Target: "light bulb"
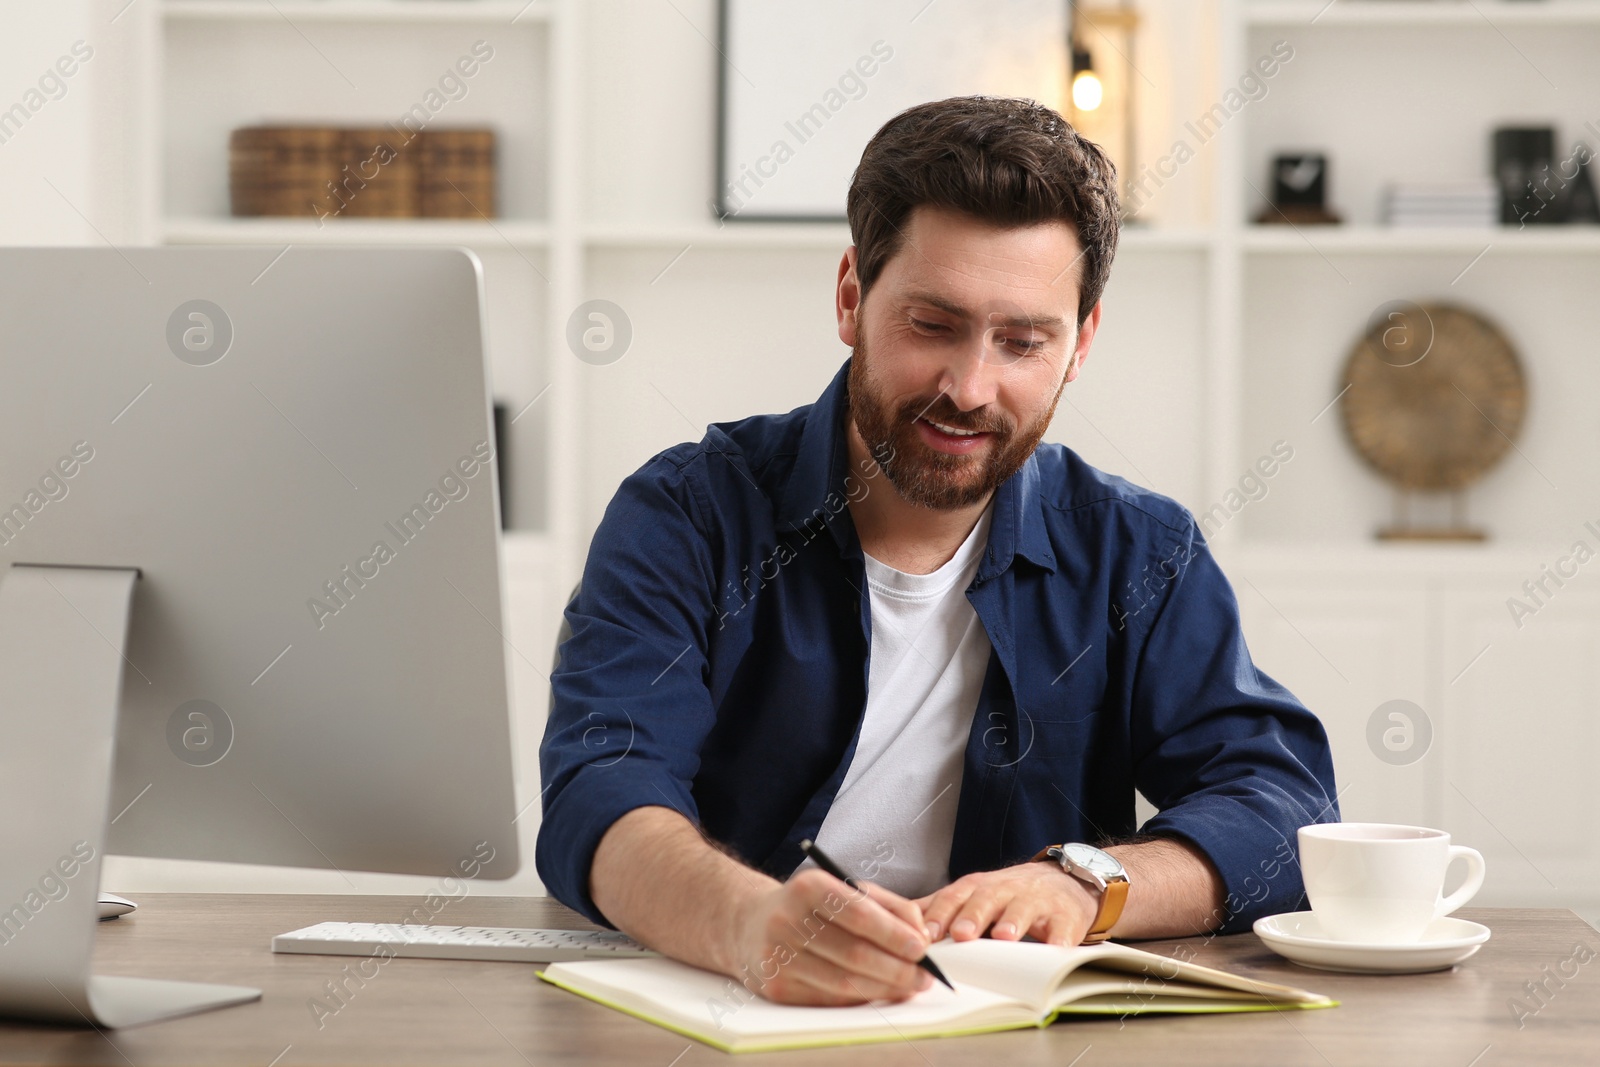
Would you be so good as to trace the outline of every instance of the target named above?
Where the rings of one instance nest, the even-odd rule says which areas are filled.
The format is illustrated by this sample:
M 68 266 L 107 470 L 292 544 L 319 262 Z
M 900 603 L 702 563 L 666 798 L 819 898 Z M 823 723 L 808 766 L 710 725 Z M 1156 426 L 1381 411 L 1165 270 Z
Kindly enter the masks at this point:
M 1081 70 L 1073 78 L 1071 91 L 1074 107 L 1080 111 L 1093 111 L 1102 104 L 1104 92 L 1102 82 L 1093 70 Z

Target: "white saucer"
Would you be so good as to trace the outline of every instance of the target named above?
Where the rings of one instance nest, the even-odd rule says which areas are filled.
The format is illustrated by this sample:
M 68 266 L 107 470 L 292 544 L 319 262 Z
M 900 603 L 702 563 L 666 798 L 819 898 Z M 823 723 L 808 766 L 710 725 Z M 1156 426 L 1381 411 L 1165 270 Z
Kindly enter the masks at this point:
M 1322 970 L 1364 974 L 1390 974 L 1417 973 L 1445 969 L 1473 955 L 1492 936 L 1488 927 L 1470 921 L 1447 917 L 1433 919 L 1419 942 L 1396 945 L 1335 941 L 1325 935 L 1313 911 L 1304 911 L 1263 917 L 1253 924 L 1254 931 L 1272 951 L 1300 965 Z

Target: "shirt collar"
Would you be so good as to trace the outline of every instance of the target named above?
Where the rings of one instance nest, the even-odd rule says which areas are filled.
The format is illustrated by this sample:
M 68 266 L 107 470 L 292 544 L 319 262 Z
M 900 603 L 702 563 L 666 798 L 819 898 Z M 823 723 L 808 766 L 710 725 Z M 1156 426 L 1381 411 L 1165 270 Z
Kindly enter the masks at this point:
M 799 533 L 818 523 L 826 526 L 843 552 L 859 554 L 859 543 L 847 514 L 850 495 L 858 496 L 874 482 L 851 468 L 843 418 L 847 412 L 850 359 L 846 359 L 816 403 L 808 411 L 795 462 L 780 496 L 777 527 Z M 1021 468 L 996 489 L 987 550 L 975 580 L 983 581 L 1009 568 L 1016 554 L 1054 573 L 1055 559 L 1044 520 L 1037 455 L 1031 453 Z

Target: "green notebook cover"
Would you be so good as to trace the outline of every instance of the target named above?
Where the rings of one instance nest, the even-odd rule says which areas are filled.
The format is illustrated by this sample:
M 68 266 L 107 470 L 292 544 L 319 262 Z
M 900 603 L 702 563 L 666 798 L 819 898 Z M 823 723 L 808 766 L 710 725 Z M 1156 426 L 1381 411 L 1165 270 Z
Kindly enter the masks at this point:
M 1338 1002 L 1302 989 L 1254 980 L 1116 944 L 1071 947 L 981 939 L 959 943 L 944 940 L 928 951 L 956 987 L 954 993 L 938 985 L 899 1004 L 879 1003 L 839 1008 L 774 1005 L 755 993 L 756 977 L 744 986 L 730 978 L 661 957 L 553 964 L 539 975 L 546 982 L 728 1052 L 767 1051 L 963 1035 L 1047 1026 L 1063 1015 L 1126 1015 L 1156 1012 L 1187 1013 L 1238 1012 L 1332 1007 Z

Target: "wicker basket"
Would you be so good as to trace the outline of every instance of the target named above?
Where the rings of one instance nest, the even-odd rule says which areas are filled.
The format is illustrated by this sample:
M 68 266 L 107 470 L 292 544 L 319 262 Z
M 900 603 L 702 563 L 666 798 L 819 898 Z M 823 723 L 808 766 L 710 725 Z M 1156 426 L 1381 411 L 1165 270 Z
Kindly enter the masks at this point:
M 340 130 L 316 127 L 261 126 L 238 129 L 231 134 L 229 150 L 231 206 L 234 216 L 314 216 L 326 211 L 326 183 L 337 176 L 341 141 Z
M 424 133 L 408 142 L 388 127 L 348 128 L 342 132 L 339 174 L 335 187 L 329 190 L 328 211 L 347 217 L 376 217 L 397 218 L 419 216 L 419 174 L 420 140 Z
M 389 127 L 324 127 L 275 125 L 241 128 L 232 132 L 229 149 L 231 207 L 234 216 L 410 218 L 414 217 L 491 218 L 496 215 L 496 135 L 491 129 L 439 129 L 412 133 Z
M 487 129 L 442 129 L 423 131 L 418 138 L 420 149 L 420 212 L 423 216 L 460 218 L 495 217 L 496 144 L 494 131 Z

